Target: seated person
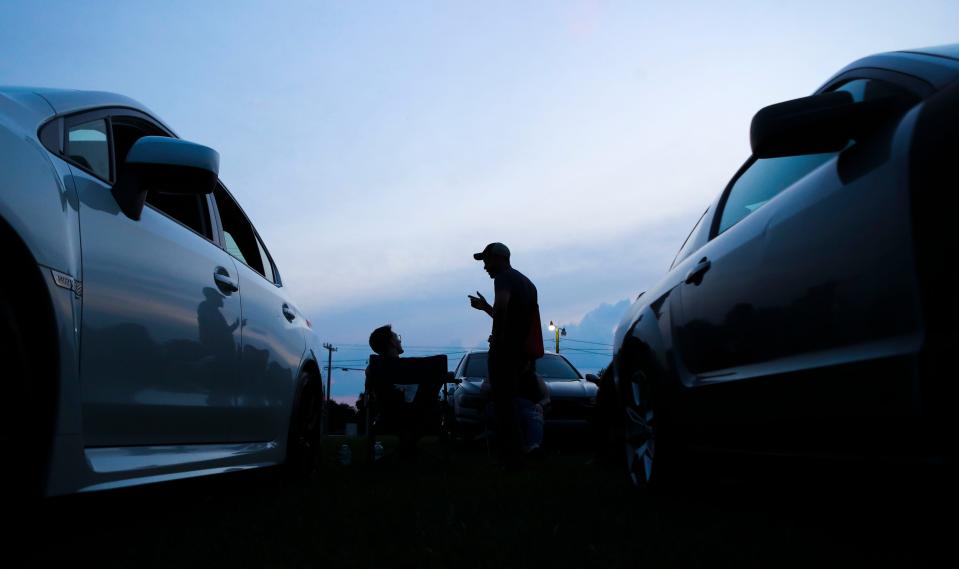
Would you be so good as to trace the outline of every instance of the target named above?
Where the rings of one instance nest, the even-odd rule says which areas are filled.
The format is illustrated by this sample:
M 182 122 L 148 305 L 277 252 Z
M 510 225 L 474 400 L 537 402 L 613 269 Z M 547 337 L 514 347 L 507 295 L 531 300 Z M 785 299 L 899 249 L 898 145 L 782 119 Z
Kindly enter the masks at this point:
M 375 398 L 375 408 L 378 416 L 373 418 L 379 426 L 396 433 L 400 436 L 399 454 L 402 458 L 415 454 L 416 441 L 423 435 L 432 412 L 438 403 L 438 391 L 446 379 L 447 367 L 446 356 L 402 359 L 400 364 L 400 356 L 403 352 L 401 337 L 392 331 L 391 324 L 375 329 L 369 337 L 370 348 L 380 357 L 372 357 L 366 371 L 366 391 Z M 422 380 L 433 375 L 437 376 L 435 382 Z
M 374 329 L 369 338 L 369 344 L 374 353 L 385 358 L 397 358 L 404 353 L 401 336 L 392 331 L 390 324 Z M 367 392 L 376 397 L 380 404 L 385 407 L 390 407 L 397 403 L 405 402 L 405 392 L 392 383 L 381 377 L 371 377 L 371 371 L 369 366 L 366 371 L 366 382 Z

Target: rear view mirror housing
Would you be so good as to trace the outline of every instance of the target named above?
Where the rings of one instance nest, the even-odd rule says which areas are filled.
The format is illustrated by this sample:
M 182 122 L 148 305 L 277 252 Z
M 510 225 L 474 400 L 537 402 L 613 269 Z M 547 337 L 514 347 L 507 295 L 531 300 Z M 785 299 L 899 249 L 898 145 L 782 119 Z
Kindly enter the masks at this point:
M 134 221 L 140 219 L 147 192 L 154 191 L 183 194 L 208 194 L 213 192 L 218 178 L 219 154 L 211 148 L 185 140 L 158 136 L 146 136 L 137 140 L 130 149 L 122 166 L 118 169 L 119 176 L 111 191 L 122 212 Z
M 771 105 L 759 110 L 752 120 L 750 130 L 750 142 L 755 158 L 769 158 L 831 152 L 837 152 L 847 145 L 851 137 L 849 117 L 855 104 L 849 92 L 830 92 Z
M 841 151 L 853 140 L 863 137 L 885 123 L 889 118 L 900 115 L 917 100 L 913 97 L 904 93 L 882 95 L 870 100 L 855 102 L 851 93 L 844 91 L 834 91 L 788 101 L 768 106 L 762 109 L 753 117 L 750 130 L 750 141 L 754 156 L 760 159 L 815 154 Z
M 599 384 L 600 380 L 598 376 L 594 374 L 587 374 L 586 373 L 585 378 L 587 382 L 595 384 Z

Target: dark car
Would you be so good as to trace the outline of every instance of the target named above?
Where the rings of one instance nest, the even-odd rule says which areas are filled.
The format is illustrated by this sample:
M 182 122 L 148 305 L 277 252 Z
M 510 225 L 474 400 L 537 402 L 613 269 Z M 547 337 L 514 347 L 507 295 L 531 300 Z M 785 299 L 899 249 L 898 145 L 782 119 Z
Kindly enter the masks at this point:
M 596 377 L 590 374 L 583 376 L 563 355 L 547 353 L 535 362 L 536 372 L 542 376 L 550 394 L 550 403 L 545 415 L 546 425 L 554 427 L 588 427 L 596 408 L 598 389 Z M 454 372 L 454 380 L 458 382 L 450 394 L 457 426 L 462 429 L 479 428 L 483 425 L 485 409 L 488 401 L 487 391 L 482 385 L 488 377 L 488 351 L 476 351 L 465 354 Z
M 956 188 L 959 145 L 959 45 L 876 55 L 854 62 L 826 81 L 812 96 L 764 108 L 752 119 L 752 154 L 695 225 L 664 277 L 636 300 L 615 333 L 613 374 L 624 425 L 629 473 L 639 486 L 670 474 L 672 459 L 700 449 L 800 455 L 945 458 L 954 457 L 956 380 L 950 358 L 956 350 L 955 321 L 958 306 L 952 277 L 955 248 L 949 194 Z

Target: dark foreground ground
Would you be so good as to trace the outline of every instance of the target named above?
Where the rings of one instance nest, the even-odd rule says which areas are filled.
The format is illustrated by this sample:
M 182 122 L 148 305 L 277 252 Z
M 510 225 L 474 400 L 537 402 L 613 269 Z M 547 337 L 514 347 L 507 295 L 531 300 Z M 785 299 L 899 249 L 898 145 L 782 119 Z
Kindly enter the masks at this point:
M 353 465 L 337 465 L 332 451 L 318 481 L 291 484 L 276 469 L 46 501 L 22 516 L 5 512 L 3 567 L 532 567 L 892 567 L 953 566 L 958 523 L 951 480 L 944 474 L 911 467 L 843 467 L 812 465 L 802 471 L 794 465 L 722 465 L 714 461 L 696 467 L 683 490 L 652 498 L 629 490 L 619 469 L 596 465 L 581 447 L 552 448 L 543 461 L 518 472 L 504 472 L 491 462 L 483 446 L 459 449 L 446 465 L 429 444 L 417 464 L 365 465 L 357 440 Z

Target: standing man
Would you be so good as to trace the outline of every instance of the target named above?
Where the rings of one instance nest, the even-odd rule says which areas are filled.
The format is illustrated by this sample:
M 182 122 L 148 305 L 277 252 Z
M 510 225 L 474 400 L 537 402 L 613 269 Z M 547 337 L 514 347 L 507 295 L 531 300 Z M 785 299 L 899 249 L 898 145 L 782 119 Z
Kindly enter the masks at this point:
M 510 265 L 510 250 L 503 243 L 491 243 L 480 253 L 474 254 L 474 259 L 483 261 L 485 270 L 494 281 L 495 298 L 492 307 L 479 291 L 476 296 L 469 295 L 471 306 L 488 314 L 493 318 L 488 364 L 491 396 L 494 406 L 495 424 L 500 456 L 506 465 L 513 466 L 519 462 L 522 445 L 514 398 L 522 395 L 528 383 L 536 381 L 533 362 L 543 355 L 544 350 L 536 287 L 529 279 Z

